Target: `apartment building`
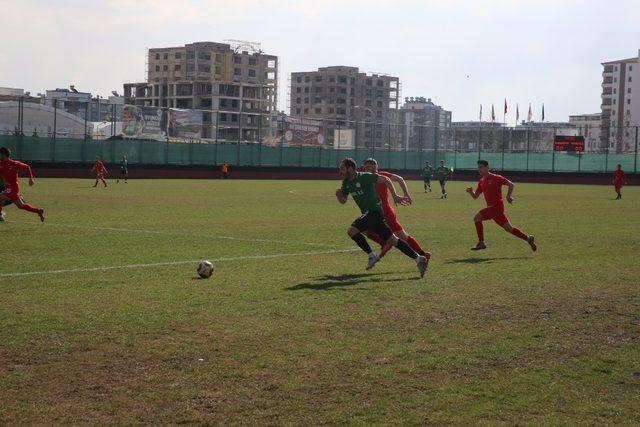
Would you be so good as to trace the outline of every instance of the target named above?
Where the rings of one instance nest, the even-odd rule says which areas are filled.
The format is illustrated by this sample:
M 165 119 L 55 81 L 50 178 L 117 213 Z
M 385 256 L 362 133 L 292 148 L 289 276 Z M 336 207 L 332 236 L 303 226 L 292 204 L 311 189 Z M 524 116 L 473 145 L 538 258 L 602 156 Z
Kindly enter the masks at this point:
M 432 100 L 422 97 L 406 97 L 404 102 L 399 111 L 400 122 L 404 127 L 404 146 L 408 149 L 435 149 L 437 144 L 446 142 L 445 138 L 440 141 L 439 137 L 442 131 L 451 128 L 451 123 L 452 113 L 433 103 Z
M 400 91 L 399 78 L 380 74 L 365 74 L 356 67 L 344 66 L 321 67 L 317 71 L 303 72 L 295 72 L 291 74 L 290 100 L 290 116 L 322 120 L 325 128 L 325 139 L 329 145 L 334 144 L 337 132 L 348 130 L 353 132 L 355 144 L 359 147 L 384 147 L 388 144 L 399 145 L 397 130 L 388 125 L 397 123 Z
M 615 152 L 631 151 L 635 149 L 635 127 L 640 125 L 640 49 L 637 57 L 606 62 L 602 63 L 603 68 L 601 116 L 602 132 L 602 141 L 604 146 Z
M 269 125 L 271 118 L 277 111 L 278 57 L 273 55 L 265 54 L 257 43 L 233 41 L 229 43 L 205 42 L 190 43 L 184 46 L 149 49 L 147 60 L 147 81 L 142 83 L 124 83 L 125 102 L 129 104 L 170 108 L 203 110 L 203 138 L 239 141 L 256 141 L 265 127 Z

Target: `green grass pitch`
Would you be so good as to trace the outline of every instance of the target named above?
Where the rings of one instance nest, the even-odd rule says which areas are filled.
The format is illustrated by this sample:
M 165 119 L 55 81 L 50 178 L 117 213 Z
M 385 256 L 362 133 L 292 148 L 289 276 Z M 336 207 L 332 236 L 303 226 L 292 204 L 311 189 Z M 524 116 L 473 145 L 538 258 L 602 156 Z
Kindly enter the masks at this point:
M 595 186 L 516 184 L 515 203 L 506 209 L 513 223 L 537 237 L 538 253 L 491 222 L 484 223 L 488 251 L 470 252 L 476 240 L 472 217 L 485 204 L 463 193 L 469 183 L 451 182 L 447 201 L 423 192 L 421 182 L 410 182 L 415 204 L 398 208 L 400 222 L 434 254 L 426 278 L 420 281 L 414 264 L 395 249 L 370 272 L 365 272 L 366 256 L 357 250 L 345 231 L 358 212 L 353 200 L 343 207 L 334 198 L 337 181 L 265 181 L 143 180 L 93 189 L 91 180 L 39 179 L 35 188 L 23 187 L 28 201 L 47 209 L 47 224 L 36 223 L 36 216 L 7 207 L 7 222 L 0 225 L 0 424 L 230 424 L 452 424 L 640 424 L 640 188 L 624 188 L 624 200 L 614 201 L 613 187 Z M 215 274 L 208 280 L 196 279 L 196 263 L 202 259 L 217 260 Z

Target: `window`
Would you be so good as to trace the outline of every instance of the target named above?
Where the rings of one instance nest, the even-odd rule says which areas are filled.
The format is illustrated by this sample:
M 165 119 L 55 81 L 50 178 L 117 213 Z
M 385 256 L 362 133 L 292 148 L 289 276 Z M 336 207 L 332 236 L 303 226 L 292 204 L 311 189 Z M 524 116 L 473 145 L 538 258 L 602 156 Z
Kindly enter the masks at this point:
M 376 105 L 381 108 L 383 105 L 382 106 L 382 101 L 377 101 Z
M 315 81 L 318 82 L 322 82 L 322 76 L 319 75 L 315 77 Z
M 628 88 L 627 93 L 630 94 L 631 92 L 631 88 Z
M 155 66 L 155 71 L 160 71 L 160 66 L 158 65 Z
M 304 108 L 304 114 L 308 114 L 309 110 L 308 108 Z
M 256 70 L 254 69 L 249 69 L 248 74 L 249 77 L 256 77 Z
M 347 84 L 347 77 L 345 76 L 339 76 L 338 79 L 338 83 L 343 84 Z
M 614 83 L 617 82 L 617 77 L 614 77 Z
M 314 103 L 321 103 L 322 101 L 320 97 L 315 97 L 314 99 Z
M 322 93 L 323 89 L 323 88 L 318 86 L 314 88 L 316 94 L 317 93 Z
M 305 87 L 304 89 L 304 93 L 309 93 L 309 87 Z
M 339 89 L 339 93 L 342 94 L 347 94 L 347 88 L 342 87 L 340 88 Z
M 163 59 L 166 60 L 168 60 L 168 53 L 164 53 L 163 55 Z
M 301 87 L 296 87 L 296 93 L 301 93 Z
M 300 108 L 296 108 L 296 114 L 300 114 L 301 113 L 301 109 Z
M 163 71 L 168 71 L 168 65 L 164 65 L 163 67 Z
M 618 71 L 618 67 L 616 66 L 614 67 L 614 71 L 618 72 L 616 71 Z
M 366 85 L 368 86 L 372 86 L 372 80 L 370 79 L 366 79 Z
M 365 106 L 370 107 L 372 105 L 372 101 L 370 99 L 366 99 L 368 100 L 365 100 Z
M 176 64 L 175 66 L 174 64 L 174 69 L 175 71 L 179 71 L 181 70 L 181 66 L 180 64 Z
M 381 111 L 377 111 L 376 113 L 376 117 L 378 118 L 382 118 L 382 113 Z
M 333 114 L 334 113 L 334 109 L 333 107 L 329 107 L 327 110 L 327 111 L 329 114 Z
M 240 64 L 242 63 L 242 59 L 241 56 L 235 55 L 234 56 L 234 63 L 236 64 Z
M 236 114 L 231 114 L 231 121 L 234 122 L 238 122 L 238 115 Z
M 335 89 L 334 87 L 330 87 L 329 92 L 331 93 L 335 93 Z
M 384 83 L 382 80 L 378 80 L 377 82 L 377 86 L 379 87 L 383 87 Z
M 174 54 L 174 58 L 177 59 L 181 59 L 181 52 L 175 52 Z
M 616 99 L 613 99 L 613 104 L 616 104 Z M 615 110 L 614 109 L 614 111 L 615 111 Z
M 222 74 L 222 70 L 221 66 L 215 66 L 215 73 L 218 74 Z
M 321 114 L 321 108 L 315 108 L 315 114 Z
M 329 82 L 334 83 L 336 80 L 335 76 L 329 76 Z
M 627 99 L 627 104 L 630 105 L 631 104 L 631 100 L 629 99 Z
M 309 83 L 310 81 L 310 76 L 305 76 L 304 81 L 306 82 L 304 83 Z
M 628 82 L 632 82 L 632 78 L 630 75 L 628 78 Z
M 239 76 L 243 73 L 241 73 L 241 68 L 234 68 L 234 75 Z
M 633 67 L 632 69 L 632 65 L 629 65 L 629 71 L 632 71 Z
M 256 65 L 257 63 L 257 61 L 255 57 L 249 57 L 249 65 Z
M 304 98 L 304 103 L 308 104 L 309 102 L 309 98 L 307 97 Z
M 342 98 L 338 98 L 340 99 L 337 99 L 337 103 L 340 104 L 346 104 L 346 99 Z
M 220 113 L 220 121 L 222 122 L 226 122 L 227 120 L 227 114 L 225 113 Z
M 302 82 L 302 78 L 301 76 L 297 76 L 296 81 L 297 83 L 301 83 Z
M 338 108 L 337 110 L 337 114 L 345 115 L 346 113 L 346 109 L 342 108 Z
M 613 89 L 613 94 L 616 94 L 616 88 Z
M 296 103 L 299 104 L 302 102 L 302 99 L 299 97 L 296 98 Z

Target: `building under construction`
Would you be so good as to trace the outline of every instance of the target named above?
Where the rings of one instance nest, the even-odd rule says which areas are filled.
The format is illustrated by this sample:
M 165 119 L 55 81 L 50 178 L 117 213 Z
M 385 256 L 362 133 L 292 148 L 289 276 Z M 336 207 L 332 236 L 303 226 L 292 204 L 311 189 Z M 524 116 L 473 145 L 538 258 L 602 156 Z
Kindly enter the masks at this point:
M 179 47 L 153 48 L 147 51 L 147 81 L 142 83 L 124 83 L 125 104 L 184 109 L 203 109 L 203 138 L 239 141 L 255 141 L 262 138 L 261 132 L 268 128 L 277 108 L 278 56 L 265 54 L 257 43 L 228 40 L 228 43 L 198 42 Z

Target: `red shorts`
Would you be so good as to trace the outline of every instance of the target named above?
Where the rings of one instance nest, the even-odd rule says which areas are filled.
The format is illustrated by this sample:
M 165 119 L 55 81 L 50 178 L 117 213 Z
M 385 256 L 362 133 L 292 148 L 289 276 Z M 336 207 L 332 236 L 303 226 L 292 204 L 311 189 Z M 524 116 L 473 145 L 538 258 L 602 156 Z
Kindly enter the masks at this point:
M 105 175 L 104 176 L 104 172 L 98 172 L 96 176 L 96 179 L 103 179 Z
M 397 221 L 397 215 L 394 211 L 390 212 L 385 211 L 384 213 L 384 217 L 385 221 L 391 230 L 391 231 L 395 233 L 400 231 L 403 230 L 403 226 Z
M 616 182 L 618 181 L 614 182 L 614 187 L 616 190 L 620 190 L 623 186 L 623 182 Z
M 506 215 L 504 211 L 504 206 L 489 206 L 479 212 L 482 216 L 484 220 L 494 220 L 497 224 L 501 226 L 507 222 L 509 222 L 509 218 Z
M 9 198 L 9 200 L 14 201 L 18 200 L 20 198 L 19 189 L 16 185 L 16 187 L 10 187 L 6 186 L 2 193 L 5 197 Z

